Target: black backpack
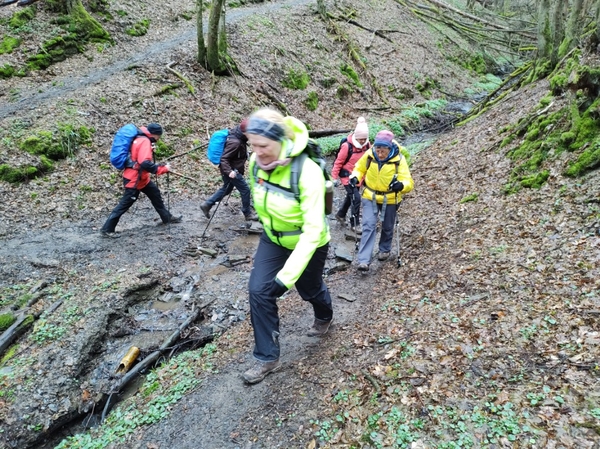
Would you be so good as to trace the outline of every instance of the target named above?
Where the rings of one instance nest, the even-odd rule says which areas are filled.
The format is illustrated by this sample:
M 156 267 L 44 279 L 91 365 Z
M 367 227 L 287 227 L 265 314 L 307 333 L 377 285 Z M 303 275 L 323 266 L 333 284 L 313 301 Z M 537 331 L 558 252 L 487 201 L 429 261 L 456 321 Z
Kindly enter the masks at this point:
M 334 152 L 335 158 L 336 160 L 343 144 L 347 142 L 348 144 L 348 151 L 347 156 L 345 160 L 342 165 L 342 167 L 347 164 L 351 157 L 353 153 L 353 146 L 350 141 L 349 143 L 347 137 L 345 137 L 341 139 L 341 140 L 337 150 Z

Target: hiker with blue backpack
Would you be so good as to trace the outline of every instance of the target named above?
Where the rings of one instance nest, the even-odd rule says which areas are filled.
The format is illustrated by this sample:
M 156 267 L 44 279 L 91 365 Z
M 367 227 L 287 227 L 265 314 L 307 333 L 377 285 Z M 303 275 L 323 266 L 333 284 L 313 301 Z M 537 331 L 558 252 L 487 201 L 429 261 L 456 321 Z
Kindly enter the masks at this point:
M 362 181 L 364 186 L 362 194 L 362 235 L 357 256 L 358 262 L 358 270 L 368 272 L 375 244 L 378 220 L 382 223 L 379 244 L 378 260 L 383 261 L 389 258 L 391 251 L 394 227 L 397 219 L 397 211 L 403 195 L 413 190 L 414 183 L 406 159 L 402 153 L 401 148 L 391 131 L 384 130 L 377 133 L 373 145 L 373 149 L 367 151 L 356 164 L 349 181 L 351 185 L 356 186 Z
M 242 202 L 242 213 L 247 221 L 259 219 L 251 207 L 250 189 L 244 178 L 245 164 L 248 158 L 247 144 L 248 140 L 245 134 L 247 119 L 243 119 L 238 126 L 231 129 L 220 130 L 212 134 L 208 147 L 208 156 L 210 161 L 218 165 L 223 181 L 223 185 L 209 198 L 201 204 L 200 208 L 206 217 L 210 219 L 210 209 L 236 188 L 240 194 Z
M 332 299 L 323 279 L 324 264 L 327 258 L 330 237 L 326 211 L 327 174 L 324 162 L 321 167 L 312 157 L 311 144 L 317 144 L 309 140 L 307 127 L 295 117 L 284 117 L 278 112 L 269 108 L 257 110 L 250 118 L 246 132 L 252 149 L 249 167 L 250 181 L 254 203 L 264 230 L 260 238 L 249 280 L 249 301 L 255 343 L 253 353 L 255 363 L 242 376 L 247 383 L 252 384 L 262 381 L 267 375 L 281 369 L 279 338 L 280 332 L 277 299 L 294 286 L 303 300 L 309 302 L 313 307 L 314 321 L 306 335 L 319 338 L 328 332 L 333 318 Z
M 159 188 L 151 179 L 150 174 L 161 175 L 168 173 L 170 169 L 169 165 L 155 164 L 154 159 L 154 146 L 164 133 L 160 124 L 152 123 L 144 127 L 142 127 L 129 137 L 134 140 L 127 142 L 128 136 L 121 137 L 118 131 L 111 152 L 111 162 L 116 165 L 114 155 L 118 146 L 114 144 L 122 140 L 124 145 L 119 146 L 124 150 L 120 156 L 125 156 L 118 166 L 124 169 L 122 174 L 125 191 L 119 203 L 113 210 L 101 229 L 101 235 L 104 237 L 117 238 L 121 236 L 114 231 L 121 217 L 136 202 L 141 191 L 148 197 L 164 224 L 182 222 L 182 216 L 175 217 L 165 206 Z M 128 124 L 122 128 L 126 133 Z
M 341 183 L 346 191 L 346 195 L 342 204 L 335 216 L 336 220 L 345 226 L 346 222 L 346 216 L 349 209 L 351 209 L 350 224 L 351 230 L 359 234 L 363 231 L 360 226 L 360 207 L 361 203 L 359 190 L 349 184 L 349 177 L 353 170 L 356 163 L 370 148 L 368 125 L 363 117 L 359 117 L 355 130 L 342 140 L 335 160 L 333 164 L 331 175 L 336 186 Z

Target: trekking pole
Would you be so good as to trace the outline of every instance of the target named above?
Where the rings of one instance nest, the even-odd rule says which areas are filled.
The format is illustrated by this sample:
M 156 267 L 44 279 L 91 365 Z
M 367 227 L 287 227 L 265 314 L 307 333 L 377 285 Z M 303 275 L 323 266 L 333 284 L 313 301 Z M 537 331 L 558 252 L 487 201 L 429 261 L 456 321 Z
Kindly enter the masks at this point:
M 218 209 L 222 201 L 219 201 L 217 204 L 213 213 L 209 219 L 209 220 L 200 238 L 203 239 L 207 230 L 208 229 L 213 218 L 215 216 Z M 231 191 L 227 199 L 228 202 L 229 196 L 231 195 Z
M 167 209 L 171 217 L 172 215 L 170 209 L 170 181 L 169 172 L 167 172 L 167 177 L 166 175 L 167 183 Z M 168 226 L 168 232 L 170 235 L 171 231 L 171 219 L 169 219 Z
M 397 202 L 397 191 L 396 193 L 396 208 L 395 221 L 395 225 L 397 252 L 397 268 L 401 267 L 402 264 L 400 256 L 400 243 L 399 228 L 399 224 L 398 215 L 399 205 Z
M 354 218 L 353 224 L 354 236 L 354 253 L 358 248 L 358 237 L 356 229 L 358 217 L 358 214 L 356 215 L 353 214 Z M 357 187 L 353 187 L 352 189 L 351 196 L 351 204 L 352 210 L 354 213 L 355 207 L 355 189 L 357 189 Z

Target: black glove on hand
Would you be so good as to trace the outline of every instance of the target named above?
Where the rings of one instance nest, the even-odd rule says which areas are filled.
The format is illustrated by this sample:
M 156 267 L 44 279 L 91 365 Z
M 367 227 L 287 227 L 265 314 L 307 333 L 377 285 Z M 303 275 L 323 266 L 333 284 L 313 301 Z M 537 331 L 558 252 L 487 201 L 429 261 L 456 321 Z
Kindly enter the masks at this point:
M 404 186 L 402 182 L 398 181 L 394 181 L 390 186 L 390 189 L 394 192 L 399 192 L 403 190 Z
M 356 177 L 352 177 L 349 179 L 349 183 L 352 187 L 356 187 L 358 183 L 358 178 Z
M 269 288 L 268 293 L 269 296 L 277 298 L 281 297 L 284 293 L 288 291 L 288 288 L 284 285 L 276 278 L 275 278 L 272 282 Z

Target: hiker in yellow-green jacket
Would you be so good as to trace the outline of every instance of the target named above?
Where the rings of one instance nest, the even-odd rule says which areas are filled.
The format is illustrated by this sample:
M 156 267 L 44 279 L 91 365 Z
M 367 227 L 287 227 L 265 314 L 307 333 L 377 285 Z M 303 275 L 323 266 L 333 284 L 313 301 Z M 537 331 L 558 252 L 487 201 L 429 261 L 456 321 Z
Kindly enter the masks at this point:
M 330 239 L 328 223 L 325 213 L 325 181 L 321 167 L 309 158 L 298 158 L 297 162 L 303 161 L 299 171 L 296 196 L 292 184 L 292 170 L 295 157 L 301 154 L 309 142 L 307 127 L 298 118 L 284 117 L 278 112 L 271 109 L 260 109 L 249 118 L 246 132 L 252 151 L 249 167 L 249 177 L 254 206 L 264 230 L 259 242 L 249 282 L 249 299 L 255 342 L 253 354 L 257 362 L 242 375 L 245 381 L 252 384 L 262 381 L 266 375 L 280 369 L 279 322 L 277 299 L 295 285 L 302 299 L 312 304 L 314 315 L 314 322 L 307 335 L 315 337 L 324 335 L 328 330 L 333 318 L 332 300 L 322 277 Z
M 391 251 L 394 227 L 397 217 L 397 210 L 404 194 L 412 191 L 414 183 L 406 160 L 400 151 L 400 146 L 394 139 L 394 134 L 390 131 L 384 130 L 377 133 L 372 149 L 367 151 L 356 164 L 348 182 L 354 186 L 364 178 L 364 187 L 361 200 L 363 213 L 362 235 L 358 253 L 358 269 L 365 272 L 369 270 L 372 255 L 375 244 L 378 219 L 382 222 L 379 246 L 378 260 L 382 261 L 388 259 Z

